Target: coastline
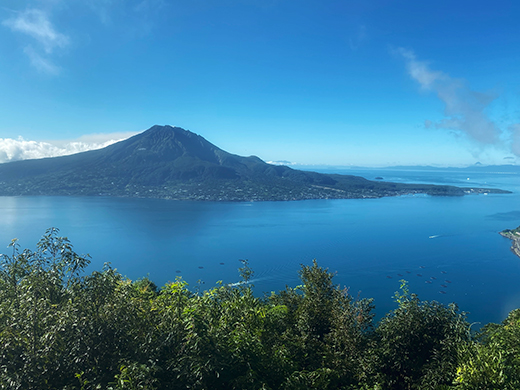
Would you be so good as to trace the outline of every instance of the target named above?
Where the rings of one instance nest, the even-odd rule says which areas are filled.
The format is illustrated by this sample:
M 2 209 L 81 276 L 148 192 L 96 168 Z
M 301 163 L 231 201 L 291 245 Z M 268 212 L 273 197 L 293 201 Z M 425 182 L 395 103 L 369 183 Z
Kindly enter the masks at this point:
M 518 227 L 515 231 L 508 230 L 501 231 L 499 234 L 506 238 L 512 240 L 511 249 L 519 258 L 520 256 L 520 236 L 516 231 L 518 231 Z

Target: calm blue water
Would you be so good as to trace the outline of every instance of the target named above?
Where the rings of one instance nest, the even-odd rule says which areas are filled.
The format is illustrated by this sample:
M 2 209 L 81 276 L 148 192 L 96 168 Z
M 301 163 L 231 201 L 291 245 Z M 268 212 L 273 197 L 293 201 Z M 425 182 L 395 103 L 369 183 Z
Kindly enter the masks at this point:
M 192 285 L 199 279 L 205 282 L 205 288 L 213 286 L 218 279 L 230 284 L 238 280 L 239 259 L 248 259 L 255 272 L 255 289 L 260 293 L 297 285 L 299 264 L 310 264 L 315 257 L 320 265 L 337 272 L 336 283 L 350 287 L 351 294 L 374 298 L 378 316 L 395 307 L 393 296 L 402 278 L 408 280 L 412 291 L 418 293 L 421 299 L 458 303 L 461 309 L 470 312 L 469 321 L 500 322 L 512 308 L 520 307 L 520 260 L 509 250 L 510 242 L 496 232 L 520 225 L 520 181 L 517 174 L 472 174 L 456 172 L 349 171 L 370 178 L 381 175 L 387 180 L 495 187 L 513 190 L 511 195 L 486 195 L 450 198 L 411 196 L 370 200 L 326 200 L 291 202 L 232 203 L 206 203 L 137 199 L 62 197 L 0 197 L 0 242 L 6 245 L 16 236 L 22 246 L 32 248 L 48 226 L 58 227 L 63 235 L 70 238 L 77 252 L 90 254 L 93 260 L 90 269 L 101 269 L 104 262 L 109 262 L 123 274 L 135 280 L 147 275 L 160 286 L 180 275 Z

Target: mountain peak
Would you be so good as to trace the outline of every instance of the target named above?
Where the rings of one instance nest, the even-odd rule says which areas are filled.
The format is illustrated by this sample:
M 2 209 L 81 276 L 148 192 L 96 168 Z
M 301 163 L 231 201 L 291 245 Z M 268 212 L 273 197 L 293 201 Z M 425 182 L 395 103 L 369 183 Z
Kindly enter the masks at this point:
M 150 128 L 137 136 L 138 139 L 147 139 L 155 141 L 163 141 L 171 139 L 178 139 L 181 143 L 189 139 L 204 139 L 204 138 L 188 130 L 179 127 L 167 125 L 155 125 Z
M 342 175 L 329 175 L 295 170 L 288 167 L 268 164 L 256 157 L 244 157 L 229 153 L 214 145 L 201 136 L 184 129 L 167 125 L 154 125 L 149 129 L 133 137 L 100 149 L 62 157 L 14 162 L 0 165 L 0 195 L 104 195 L 149 197 L 173 199 L 210 200 L 274 200 L 340 198 L 371 198 L 421 192 L 438 195 L 464 195 L 463 189 L 448 186 L 414 185 L 378 182 L 371 182 L 361 177 Z M 485 192 L 499 192 L 487 188 Z M 470 189 L 471 193 L 480 189 Z
M 200 136 L 190 131 L 178 127 L 155 125 L 147 130 L 135 136 L 107 148 L 105 154 L 112 162 L 118 160 L 125 160 L 125 162 L 133 164 L 138 163 L 176 160 L 182 157 L 189 157 L 196 159 L 213 163 L 218 163 L 218 153 L 226 153 Z
M 168 125 L 158 125 L 156 124 L 143 132 L 143 133 L 140 134 L 157 134 L 155 133 L 166 135 L 172 134 L 176 134 L 180 135 L 181 134 L 190 136 L 191 135 L 197 136 L 198 135 L 188 130 L 186 130 L 180 127 Z

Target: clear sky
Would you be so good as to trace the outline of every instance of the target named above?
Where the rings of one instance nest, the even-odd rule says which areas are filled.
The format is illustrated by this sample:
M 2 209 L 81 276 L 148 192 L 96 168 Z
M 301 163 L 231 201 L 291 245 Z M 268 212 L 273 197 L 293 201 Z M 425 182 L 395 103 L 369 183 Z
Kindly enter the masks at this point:
M 0 162 L 56 154 L 97 147 L 142 131 L 157 123 L 179 126 L 199 134 L 226 151 L 242 155 L 256 155 L 267 161 L 284 160 L 301 164 L 355 165 L 370 166 L 427 164 L 445 166 L 520 163 L 520 1 L 449 0 L 0 0 Z

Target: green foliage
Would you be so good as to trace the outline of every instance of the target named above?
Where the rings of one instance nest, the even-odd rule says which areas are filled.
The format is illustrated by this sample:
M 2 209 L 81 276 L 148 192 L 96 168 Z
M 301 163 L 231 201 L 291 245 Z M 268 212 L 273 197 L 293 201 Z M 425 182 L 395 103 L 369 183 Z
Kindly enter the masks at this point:
M 520 389 L 520 308 L 511 312 L 501 325 L 493 324 L 486 325 L 479 334 L 474 342 L 469 345 L 463 354 L 463 360 L 457 372 L 457 381 L 462 389 Z
M 348 388 L 363 380 L 364 376 L 365 357 L 372 329 L 373 307 L 371 300 L 354 301 L 348 292 L 333 284 L 333 274 L 318 266 L 314 260 L 312 266 L 303 266 L 299 274 L 303 284 L 295 289 L 288 288 L 278 294 L 273 294 L 269 300 L 276 310 L 276 325 L 284 331 L 278 334 L 271 332 L 277 338 L 271 341 L 276 351 L 280 351 L 286 359 L 279 362 L 278 366 L 285 368 L 279 375 L 284 378 L 283 383 L 286 389 L 309 388 L 325 389 Z
M 76 254 L 67 238 L 58 236 L 58 229 L 49 229 L 37 245 L 36 251 L 21 250 L 15 239 L 9 246 L 10 255 L 1 255 L 0 280 L 0 388 L 11 389 L 280 389 L 373 389 L 520 389 L 520 311 L 513 311 L 502 325 L 487 325 L 477 338 L 470 340 L 468 323 L 455 305 L 446 306 L 436 302 L 420 301 L 403 282 L 400 293 L 396 293 L 397 309 L 386 315 L 376 327 L 373 322 L 373 300 L 356 299 L 333 282 L 334 275 L 314 262 L 300 270 L 301 285 L 262 297 L 255 296 L 251 284 L 253 273 L 245 259 L 239 271 L 243 281 L 233 286 L 220 283 L 205 291 L 191 291 L 181 277 L 159 289 L 148 277 L 132 282 L 107 265 L 101 270 L 82 276 L 90 258 Z
M 29 250 L 20 251 L 18 243 L 14 239 L 9 246 L 12 251 L 11 255 L 1 255 L 0 290 L 0 346 L 1 350 L 0 361 L 0 385 L 13 389 L 50 388 L 49 384 L 55 381 L 61 381 L 65 374 L 62 369 L 66 363 L 63 353 L 67 346 L 67 338 L 63 330 L 64 322 L 68 317 L 67 309 L 72 298 L 74 285 L 82 282 L 78 275 L 89 263 L 88 256 L 80 256 L 74 252 L 72 246 L 67 238 L 58 236 L 58 229 L 49 229 L 38 243 L 36 253 Z
M 158 381 L 153 377 L 154 369 L 144 364 L 129 363 L 129 364 L 120 366 L 120 373 L 115 375 L 115 381 L 110 383 L 107 389 L 110 390 L 152 390 L 156 389 L 155 385 Z
M 458 348 L 468 342 L 468 325 L 463 314 L 459 313 L 456 305 L 452 304 L 446 306 L 434 301 L 420 301 L 416 294 L 409 294 L 406 282 L 402 281 L 402 294 L 396 293 L 398 308 L 386 315 L 381 321 L 376 331 L 377 342 L 378 346 L 376 352 L 374 361 L 377 380 L 386 389 L 432 389 L 452 384 L 458 364 Z

